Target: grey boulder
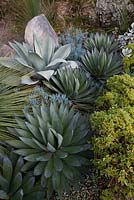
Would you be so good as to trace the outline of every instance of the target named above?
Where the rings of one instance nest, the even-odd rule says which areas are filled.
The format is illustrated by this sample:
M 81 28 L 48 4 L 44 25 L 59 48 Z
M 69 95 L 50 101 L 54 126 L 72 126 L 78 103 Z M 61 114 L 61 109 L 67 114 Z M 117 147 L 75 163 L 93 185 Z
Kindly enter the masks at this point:
M 45 16 L 45 15 L 42 14 L 42 15 L 37 16 L 30 20 L 27 25 L 25 30 L 25 34 L 24 39 L 25 37 L 25 42 L 29 44 L 31 46 L 33 46 L 33 36 L 36 35 L 42 42 L 45 41 L 46 34 L 49 34 L 54 40 L 57 47 L 58 45 L 58 37 L 51 25 Z

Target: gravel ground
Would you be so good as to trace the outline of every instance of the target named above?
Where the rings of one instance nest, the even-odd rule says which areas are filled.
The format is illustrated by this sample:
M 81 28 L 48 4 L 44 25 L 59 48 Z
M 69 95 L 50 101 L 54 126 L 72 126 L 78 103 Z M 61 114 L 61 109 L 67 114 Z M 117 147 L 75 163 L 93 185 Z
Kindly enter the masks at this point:
M 83 180 L 79 183 L 79 190 L 77 190 L 72 187 L 71 191 L 69 195 L 68 194 L 64 194 L 62 200 L 99 200 L 99 190 L 97 186 L 97 183 L 94 176 L 94 173 L 90 170 L 87 174 L 83 176 Z M 51 200 L 59 200 L 59 198 L 58 197 L 55 197 Z

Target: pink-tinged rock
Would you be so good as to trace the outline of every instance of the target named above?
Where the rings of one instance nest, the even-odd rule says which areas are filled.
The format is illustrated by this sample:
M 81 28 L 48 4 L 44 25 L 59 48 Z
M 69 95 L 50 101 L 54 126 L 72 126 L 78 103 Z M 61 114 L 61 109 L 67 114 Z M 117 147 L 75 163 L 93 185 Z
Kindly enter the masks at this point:
M 55 41 L 57 47 L 58 45 L 58 37 L 51 25 L 45 16 L 45 15 L 42 14 L 42 15 L 37 16 L 33 18 L 33 19 L 29 21 L 27 25 L 25 30 L 25 34 L 24 39 L 25 37 L 25 42 L 26 42 L 31 46 L 33 46 L 33 37 L 34 33 L 43 43 L 45 40 L 46 34 L 49 34 Z
M 2 57 L 7 56 L 11 56 L 14 52 L 14 50 L 9 46 L 5 44 L 0 48 L 0 56 Z

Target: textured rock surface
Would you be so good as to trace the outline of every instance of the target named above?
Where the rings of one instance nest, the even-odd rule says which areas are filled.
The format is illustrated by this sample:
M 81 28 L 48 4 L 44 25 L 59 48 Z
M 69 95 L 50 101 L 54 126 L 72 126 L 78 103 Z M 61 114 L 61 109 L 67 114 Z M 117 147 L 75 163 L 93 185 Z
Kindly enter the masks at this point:
M 47 19 L 44 15 L 40 15 L 33 18 L 33 19 L 29 21 L 26 27 L 25 32 L 25 41 L 32 46 L 33 46 L 33 36 L 34 34 L 38 36 L 37 37 L 41 39 L 41 41 L 45 40 L 46 34 L 48 34 L 52 37 L 53 37 L 57 46 L 58 46 L 58 39 L 57 35 Z
M 5 44 L 0 48 L 0 56 L 9 56 L 13 54 L 14 53 L 13 49 L 9 46 Z
M 134 16 L 134 3 L 131 2 L 131 0 L 97 0 L 96 5 L 96 10 L 97 14 L 99 17 L 100 22 L 102 26 L 108 26 L 112 24 L 117 24 L 118 19 L 119 20 L 121 13 L 121 11 L 128 11 L 129 15 Z

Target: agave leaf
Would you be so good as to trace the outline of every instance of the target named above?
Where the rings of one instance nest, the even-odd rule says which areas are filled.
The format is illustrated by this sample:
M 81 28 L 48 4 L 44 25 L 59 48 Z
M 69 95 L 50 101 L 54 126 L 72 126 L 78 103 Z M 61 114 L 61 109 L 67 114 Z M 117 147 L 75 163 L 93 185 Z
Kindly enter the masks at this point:
M 6 142 L 10 145 L 17 148 L 28 148 L 29 146 L 25 144 L 21 141 L 17 140 L 7 140 Z
M 44 192 L 45 191 L 36 191 L 34 192 L 33 192 L 29 194 L 25 197 L 25 200 L 33 200 L 34 199 L 39 200 L 44 199 L 44 195 L 45 197 Z
M 69 147 L 64 147 L 63 150 L 64 151 L 70 154 L 74 154 L 78 153 L 82 151 L 82 146 L 71 146 Z
M 22 136 L 29 138 L 31 138 L 32 134 L 26 130 L 15 128 L 16 131 L 18 135 L 24 137 Z
M 62 144 L 63 140 L 63 139 L 62 135 L 58 134 L 57 133 L 58 144 L 58 148 L 60 148 Z
M 9 188 L 9 183 L 4 177 L 0 175 L 0 186 L 5 189 L 3 190 L 7 192 Z
M 52 145 L 54 145 L 55 140 L 52 129 L 50 127 L 47 135 L 47 138 L 48 142 Z
M 21 84 L 32 85 L 34 85 L 38 83 L 40 81 L 34 81 L 27 75 L 23 76 L 21 78 Z
M 42 138 L 39 132 L 38 125 L 38 123 L 37 125 L 34 123 L 25 122 L 26 125 L 29 131 L 27 131 L 27 136 L 23 136 L 29 138 L 32 136 L 34 136 L 37 140 L 42 141 Z M 35 122 L 37 123 L 37 121 Z M 29 132 L 30 130 L 30 134 Z
M 44 153 L 43 151 L 42 155 L 41 155 L 36 159 L 39 161 L 47 161 L 51 159 L 52 155 L 52 153 Z
M 46 139 L 45 132 L 40 128 L 39 128 L 41 136 L 42 136 L 43 141 L 45 144 L 45 146 L 47 142 Z
M 18 173 L 14 178 L 12 182 L 12 183 L 10 190 L 12 191 L 12 195 L 13 194 L 18 190 L 22 183 L 22 174 L 20 173 Z
M 24 114 L 26 118 L 29 122 L 35 126 L 38 126 L 37 120 L 35 120 L 35 118 L 31 115 L 28 113 L 24 111 Z M 27 125 L 28 127 L 28 124 Z
M 54 70 L 49 70 L 45 71 L 41 71 L 36 73 L 40 75 L 43 77 L 48 80 L 49 80 L 54 73 Z
M 56 171 L 61 172 L 63 169 L 63 164 L 61 159 L 60 159 L 56 156 L 54 156 L 54 167 Z
M 60 63 L 66 63 L 67 65 L 67 61 L 61 58 L 58 58 L 54 60 L 47 65 L 46 70 L 48 69 L 52 69 L 56 70 L 60 67 L 58 65 L 58 67 L 54 65 L 56 65 Z M 53 66 L 53 67 L 52 68 L 52 66 Z
M 45 68 L 46 64 L 45 60 L 43 60 L 40 56 L 33 52 L 29 52 L 29 58 L 33 68 L 34 68 L 34 70 L 38 72 L 39 71 L 41 71 Z
M 60 173 L 56 172 L 54 172 L 52 177 L 52 181 L 53 187 L 55 190 L 56 192 L 58 188 L 59 188 L 60 182 Z
M 23 137 L 19 137 L 22 142 L 27 145 L 33 148 L 41 149 L 39 148 L 38 147 L 34 141 L 33 143 L 33 139 Z
M 9 158 L 8 157 L 4 157 L 3 162 L 3 177 L 7 180 L 9 181 L 7 182 L 10 182 L 12 177 L 13 169 L 12 164 Z
M 47 178 L 51 177 L 51 176 L 53 172 L 53 161 L 54 160 L 50 159 L 47 164 L 44 171 L 44 176 Z
M 23 59 L 22 57 L 17 57 L 16 55 L 14 58 L 15 58 L 15 60 L 18 62 L 18 65 L 20 69 L 20 63 L 22 66 L 28 67 L 25 70 L 29 71 L 31 69 L 33 68 L 26 61 L 25 59 Z M 21 71 L 21 69 L 20 70 Z M 24 68 L 24 67 L 23 68 Z M 29 69 L 28 68 L 29 68 Z
M 40 158 L 44 159 L 43 158 L 45 159 L 43 160 L 47 159 L 45 160 L 49 159 L 45 157 L 45 151 L 44 153 L 38 152 L 40 153 L 29 154 L 29 155 L 24 157 L 25 160 L 32 162 L 40 161 Z
M 54 54 L 52 58 L 52 61 L 54 61 L 54 60 L 59 58 L 66 59 L 69 55 L 71 52 L 71 46 L 72 45 L 69 44 L 65 45 L 59 48 Z
M 44 162 L 39 162 L 34 169 L 34 174 L 35 176 L 39 176 L 39 175 L 43 174 L 43 173 L 45 166 Z
M 24 178 L 23 190 L 25 191 L 25 195 L 26 194 L 31 192 L 35 182 L 35 177 L 33 176 L 30 177 L 29 175 L 28 180 L 25 180 Z
M 5 191 L 1 190 L 0 191 L 0 195 L 1 199 L 7 200 L 8 198 L 9 200 L 9 197 L 7 193 Z
M 80 167 L 81 165 L 81 161 L 80 163 L 79 157 L 75 156 L 77 155 L 73 156 L 71 155 L 64 159 L 64 160 L 68 165 L 76 167 Z
M 24 194 L 22 189 L 19 189 L 11 198 L 11 200 L 23 200 L 23 198 Z
M 15 153 L 22 156 L 28 156 L 26 155 L 37 153 L 38 151 L 34 149 L 27 149 L 29 148 L 25 149 L 14 150 L 14 154 Z
M 48 141 L 47 147 L 48 151 L 52 152 L 52 153 L 56 152 L 56 150 Z
M 63 159 L 67 157 L 68 155 L 68 153 L 66 152 L 60 151 L 62 150 L 57 150 L 56 154 L 57 156 L 58 157 Z
M 47 149 L 44 144 L 43 144 L 36 139 L 34 138 L 31 139 L 35 142 L 35 144 L 38 146 L 35 148 L 39 148 L 38 147 L 42 150 L 47 151 Z
M 71 180 L 73 179 L 73 172 L 71 168 L 70 167 L 70 166 L 64 164 L 63 170 L 63 174 L 66 175 L 64 176 Z
M 39 38 L 38 39 L 36 35 L 34 35 L 35 39 L 34 46 L 35 44 L 35 50 L 37 54 L 41 57 L 46 60 L 47 64 L 49 63 L 52 56 L 54 52 L 55 46 L 55 42 L 53 38 L 48 34 L 45 36 L 45 42 L 40 41 Z
M 18 157 L 20 158 L 18 159 L 14 169 L 14 174 L 18 174 L 23 166 L 24 164 L 24 159 L 23 161 L 22 157 Z

